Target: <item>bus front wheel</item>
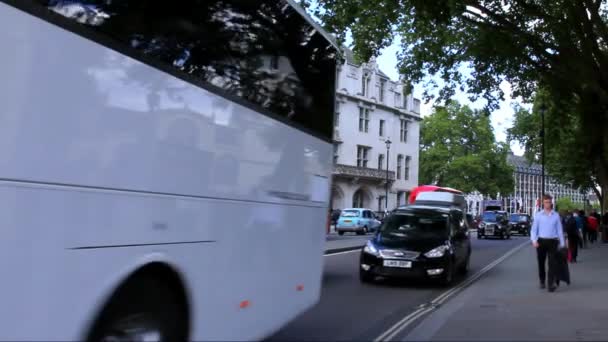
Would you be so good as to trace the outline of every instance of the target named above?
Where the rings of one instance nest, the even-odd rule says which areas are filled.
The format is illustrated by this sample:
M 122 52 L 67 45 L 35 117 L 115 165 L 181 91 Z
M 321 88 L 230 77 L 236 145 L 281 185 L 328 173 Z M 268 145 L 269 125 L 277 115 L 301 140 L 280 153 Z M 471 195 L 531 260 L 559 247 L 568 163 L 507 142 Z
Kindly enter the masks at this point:
M 93 328 L 87 340 L 90 342 L 107 341 L 184 341 L 188 340 L 187 318 L 182 307 L 180 307 L 178 298 L 167 284 L 154 277 L 140 277 L 142 278 L 130 281 L 118 291 L 103 310 Z

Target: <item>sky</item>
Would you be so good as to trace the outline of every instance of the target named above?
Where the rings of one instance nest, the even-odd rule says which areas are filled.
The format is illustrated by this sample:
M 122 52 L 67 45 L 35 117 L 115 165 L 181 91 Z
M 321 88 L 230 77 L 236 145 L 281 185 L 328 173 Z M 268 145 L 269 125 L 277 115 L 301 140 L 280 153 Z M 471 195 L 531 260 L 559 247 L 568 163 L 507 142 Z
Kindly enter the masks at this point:
M 510 97 L 510 84 L 504 81 L 501 87 L 505 94 L 505 100 L 500 103 L 500 108 L 491 114 L 491 120 L 497 141 L 506 141 L 506 130 L 512 126 L 514 112 L 511 104 L 517 102 L 522 103 L 522 98 L 515 100 Z M 396 55 L 400 48 L 399 42 L 395 41 L 391 46 L 383 50 L 377 60 L 380 69 L 394 80 L 399 80 L 399 75 L 397 71 L 398 60 Z M 421 83 L 420 85 L 415 85 L 414 92 L 414 96 L 422 100 L 421 107 L 421 116 L 431 115 L 433 103 L 425 103 L 422 99 L 422 94 L 424 90 Z M 457 90 L 454 99 L 458 101 L 462 104 L 466 104 L 473 108 L 482 108 L 484 104 L 483 100 L 472 102 L 469 100 L 467 94 Z M 524 151 L 522 147 L 518 144 L 514 142 L 510 144 L 512 151 L 517 155 L 522 155 Z

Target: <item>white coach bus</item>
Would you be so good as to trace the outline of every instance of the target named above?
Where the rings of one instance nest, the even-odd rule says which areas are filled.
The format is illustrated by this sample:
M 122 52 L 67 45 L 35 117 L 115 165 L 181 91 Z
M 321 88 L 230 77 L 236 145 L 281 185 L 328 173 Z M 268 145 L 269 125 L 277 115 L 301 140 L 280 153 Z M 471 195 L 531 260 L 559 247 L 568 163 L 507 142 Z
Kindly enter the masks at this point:
M 153 340 L 248 340 L 265 338 L 319 300 L 330 184 L 337 46 L 298 6 L 286 0 L 229 0 L 185 1 L 117 0 L 80 1 L 0 0 L 0 236 L 0 340 L 122 341 Z

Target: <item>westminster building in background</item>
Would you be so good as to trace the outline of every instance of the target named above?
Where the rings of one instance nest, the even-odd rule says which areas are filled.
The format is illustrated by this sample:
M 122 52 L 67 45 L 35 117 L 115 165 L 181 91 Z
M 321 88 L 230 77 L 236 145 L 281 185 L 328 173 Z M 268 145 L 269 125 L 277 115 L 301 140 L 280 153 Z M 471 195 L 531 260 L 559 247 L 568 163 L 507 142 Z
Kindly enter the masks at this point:
M 503 201 L 503 209 L 512 212 L 523 212 L 532 214 L 539 210 L 542 196 L 542 169 L 541 165 L 531 163 L 525 158 L 521 156 L 517 156 L 510 152 L 507 158 L 508 163 L 513 167 L 515 185 L 514 192 L 508 196 L 504 196 L 498 195 L 497 198 Z M 585 203 L 589 198 L 589 194 L 565 184 L 561 184 L 549 176 L 545 175 L 545 192 L 554 197 L 554 203 L 561 198 L 569 198 L 575 203 Z M 467 199 L 469 203 L 469 209 L 472 214 L 477 215 L 483 211 L 482 204 L 485 197 L 478 193 L 467 194 Z

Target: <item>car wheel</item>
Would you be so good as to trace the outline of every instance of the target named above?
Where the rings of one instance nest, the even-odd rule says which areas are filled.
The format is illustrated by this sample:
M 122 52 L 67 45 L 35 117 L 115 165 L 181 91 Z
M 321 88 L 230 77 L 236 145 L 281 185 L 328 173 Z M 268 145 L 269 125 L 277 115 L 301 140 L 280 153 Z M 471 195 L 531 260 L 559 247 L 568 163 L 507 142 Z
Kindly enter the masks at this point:
M 142 276 L 141 278 L 131 281 L 118 291 L 103 310 L 90 332 L 87 341 L 133 341 L 154 340 L 183 341 L 188 340 L 187 310 L 175 294 L 174 290 L 167 283 L 156 277 Z
M 364 232 L 365 234 L 369 233 L 369 230 L 367 226 L 364 227 Z
M 339 236 L 340 235 L 344 235 L 344 231 L 338 231 Z
M 364 271 L 364 270 L 360 268 L 359 273 L 359 278 L 362 283 L 371 283 L 374 281 L 375 277 L 372 273 L 368 271 Z
M 479 235 L 478 233 L 477 238 L 479 239 L 483 239 L 483 235 Z
M 507 239 L 511 239 L 511 234 L 509 233 L 507 233 Z
M 361 230 L 360 230 L 355 233 L 358 235 L 364 235 L 365 233 L 365 229 Z

